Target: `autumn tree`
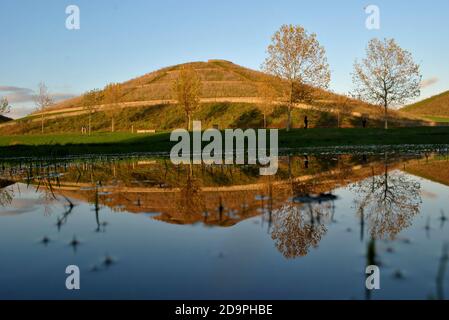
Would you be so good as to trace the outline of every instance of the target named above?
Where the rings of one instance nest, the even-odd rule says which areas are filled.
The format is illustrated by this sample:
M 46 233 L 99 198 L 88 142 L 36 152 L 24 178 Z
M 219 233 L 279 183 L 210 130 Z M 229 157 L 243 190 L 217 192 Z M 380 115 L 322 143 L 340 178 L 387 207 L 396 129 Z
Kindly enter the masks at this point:
M 83 103 L 83 108 L 88 112 L 89 118 L 88 130 L 88 134 L 91 135 L 92 127 L 92 116 L 97 110 L 98 106 L 101 102 L 101 95 L 99 90 L 98 89 L 94 89 L 85 93 L 83 96 L 82 105 Z
M 4 115 L 10 112 L 11 108 L 11 107 L 7 98 L 6 97 L 2 97 L 4 98 L 0 99 L 0 115 Z
M 193 167 L 190 162 L 186 179 L 181 178 L 179 184 L 180 192 L 178 193 L 177 206 L 179 212 L 187 216 L 191 216 L 200 212 L 205 212 L 205 205 L 204 198 L 201 192 L 201 187 L 199 181 L 193 177 Z
M 283 254 L 285 258 L 290 259 L 306 256 L 312 248 L 318 247 L 320 241 L 327 231 L 326 227 L 322 222 L 318 223 L 316 221 L 310 220 L 310 216 L 321 214 L 322 204 L 316 204 L 316 206 L 297 206 L 285 205 L 279 209 L 273 212 L 273 229 L 271 233 L 271 237 L 275 242 L 276 248 Z
M 388 108 L 394 106 L 400 105 L 411 99 L 418 97 L 420 94 L 420 86 L 422 77 L 420 73 L 420 66 L 414 62 L 411 53 L 403 49 L 396 43 L 394 39 L 385 39 L 382 41 L 378 39 L 372 39 L 369 43 L 366 52 L 366 57 L 360 62 L 356 60 L 354 64 L 353 80 L 356 95 L 360 96 L 364 101 L 378 105 L 384 108 L 385 125 L 385 129 L 388 129 Z
M 287 25 L 283 25 L 273 36 L 270 44 L 267 49 L 268 56 L 263 64 L 262 68 L 267 72 L 288 81 L 289 84 L 286 96 L 287 96 L 288 113 L 287 130 L 291 129 L 291 114 L 294 104 L 298 102 L 302 102 L 305 97 L 310 98 L 310 93 L 312 88 L 327 88 L 330 81 L 330 72 L 324 47 L 320 46 L 315 33 L 310 34 L 302 26 Z
M 41 118 L 41 129 L 42 135 L 44 132 L 44 117 L 45 109 L 52 105 L 53 103 L 53 99 L 49 92 L 47 87 L 44 82 L 40 82 L 38 86 L 38 92 L 34 99 L 37 109 L 38 112 L 40 112 Z
M 266 80 L 267 81 L 263 81 L 258 84 L 258 92 L 259 96 L 262 100 L 262 104 L 261 104 L 264 120 L 264 128 L 267 128 L 267 115 L 273 108 L 278 96 L 278 93 L 270 81 Z
M 119 103 L 121 98 L 123 94 L 121 85 L 117 83 L 111 83 L 106 86 L 104 90 L 104 98 L 105 102 L 110 105 L 106 109 L 111 119 L 111 132 L 115 132 L 115 119 L 120 110 L 119 107 Z
M 191 116 L 199 104 L 202 85 L 201 80 L 196 72 L 193 68 L 187 66 L 180 69 L 179 75 L 174 84 L 173 89 L 177 100 L 179 104 L 183 107 L 186 117 L 187 125 L 187 129 L 190 130 L 191 128 Z

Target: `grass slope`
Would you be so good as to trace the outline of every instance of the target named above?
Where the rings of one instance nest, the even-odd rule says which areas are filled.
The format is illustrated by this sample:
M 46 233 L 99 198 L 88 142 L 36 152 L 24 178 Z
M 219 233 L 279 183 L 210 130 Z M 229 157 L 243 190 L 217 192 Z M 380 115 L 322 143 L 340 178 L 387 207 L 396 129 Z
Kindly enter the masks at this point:
M 170 132 L 164 132 L 151 135 L 142 135 L 127 133 L 97 133 L 91 136 L 72 134 L 13 136 L 0 136 L 0 157 L 9 157 L 42 156 L 63 156 L 87 154 L 112 154 L 146 152 L 169 152 L 174 144 L 170 139 Z M 440 145 L 449 143 L 449 127 L 422 127 L 418 128 L 397 128 L 386 130 L 373 128 L 367 129 L 350 128 L 346 129 L 324 129 L 294 130 L 290 132 L 280 131 L 279 138 L 279 148 L 296 148 L 319 147 L 375 145 L 428 144 Z
M 440 94 L 418 102 L 407 106 L 401 109 L 401 111 L 411 114 L 421 116 L 425 116 L 429 119 L 434 121 L 443 122 L 449 122 L 449 90 Z
M 116 131 L 128 132 L 147 129 L 162 131 L 185 127 L 185 115 L 181 106 L 169 104 L 163 104 L 146 107 L 123 108 L 115 117 L 115 127 Z M 218 102 L 202 104 L 193 115 L 193 119 L 201 121 L 204 128 L 210 128 L 217 124 L 221 128 L 263 128 L 263 114 L 259 106 L 251 103 L 242 103 Z M 294 128 L 302 128 L 304 124 L 304 117 L 307 116 L 310 128 L 336 128 L 338 124 L 338 117 L 336 113 L 317 110 L 297 109 L 292 111 L 292 123 Z M 89 118 L 87 114 L 83 114 L 75 116 L 45 119 L 45 133 L 80 133 L 82 127 L 88 128 Z M 7 135 L 41 134 L 41 125 L 40 120 L 22 119 L 17 121 L 14 125 L 0 127 L 0 134 Z M 287 120 L 287 108 L 283 106 L 276 106 L 267 115 L 267 123 L 269 128 L 285 128 Z M 101 111 L 92 115 L 92 130 L 96 132 L 107 131 L 111 129 L 111 117 L 106 113 Z M 340 127 L 361 127 L 361 121 L 359 117 L 347 113 L 340 115 Z M 390 126 L 418 126 L 424 123 L 397 117 L 391 117 Z M 383 118 L 373 119 L 368 120 L 368 127 L 383 127 Z

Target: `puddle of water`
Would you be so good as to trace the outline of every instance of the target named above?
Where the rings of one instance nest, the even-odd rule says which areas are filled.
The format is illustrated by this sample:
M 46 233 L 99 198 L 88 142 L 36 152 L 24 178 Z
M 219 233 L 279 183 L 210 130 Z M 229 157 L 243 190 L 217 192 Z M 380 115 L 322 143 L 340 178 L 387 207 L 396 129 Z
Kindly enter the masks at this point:
M 443 154 L 360 154 L 353 155 L 330 154 L 281 157 L 277 176 L 261 177 L 257 166 L 175 166 L 165 158 L 134 157 L 73 159 L 48 162 L 19 160 L 0 163 L 0 299 L 31 298 L 216 299 L 443 299 L 449 296 L 449 279 L 444 244 L 448 242 L 449 158 Z M 365 289 L 365 266 L 376 263 L 381 269 L 381 289 L 369 292 Z M 74 292 L 65 289 L 66 265 L 80 266 L 82 290 Z

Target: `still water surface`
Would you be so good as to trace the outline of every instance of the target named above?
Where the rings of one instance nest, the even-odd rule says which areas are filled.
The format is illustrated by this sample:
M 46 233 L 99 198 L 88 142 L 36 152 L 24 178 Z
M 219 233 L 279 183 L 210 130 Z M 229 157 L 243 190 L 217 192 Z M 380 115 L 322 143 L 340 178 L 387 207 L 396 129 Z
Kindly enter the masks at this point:
M 52 161 L 9 161 L 0 164 L 0 299 L 53 298 L 158 299 L 444 299 L 449 297 L 448 253 L 449 231 L 449 157 L 444 154 L 405 155 L 382 154 L 378 155 L 332 155 L 283 157 L 276 177 L 261 177 L 256 166 L 174 166 L 168 159 L 143 157 L 93 158 Z M 369 292 L 365 290 L 365 267 L 376 263 L 381 269 L 381 290 Z M 81 291 L 68 291 L 65 287 L 65 267 L 76 264 L 81 269 Z

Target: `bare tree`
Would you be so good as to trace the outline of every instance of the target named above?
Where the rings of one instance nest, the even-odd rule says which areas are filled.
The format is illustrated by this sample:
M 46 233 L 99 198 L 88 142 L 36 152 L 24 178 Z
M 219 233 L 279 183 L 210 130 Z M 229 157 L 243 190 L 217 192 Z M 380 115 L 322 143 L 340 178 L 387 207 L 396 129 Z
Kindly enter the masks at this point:
M 88 112 L 89 116 L 88 134 L 91 135 L 92 127 L 92 115 L 97 111 L 98 105 L 99 105 L 101 101 L 101 97 L 100 92 L 98 89 L 94 89 L 85 93 L 83 97 L 83 108 Z
M 382 41 L 378 39 L 372 39 L 369 43 L 366 52 L 366 57 L 361 62 L 355 61 L 354 65 L 353 80 L 355 87 L 355 93 L 367 102 L 373 103 L 384 108 L 385 122 L 385 129 L 388 129 L 388 108 L 392 106 L 403 104 L 410 99 L 417 98 L 420 94 L 420 86 L 422 78 L 420 71 L 420 66 L 414 62 L 411 53 L 403 49 L 396 43 L 394 39 L 385 39 Z
M 107 111 L 111 118 L 111 132 L 115 132 L 115 119 L 119 110 L 118 102 L 119 103 L 123 93 L 122 92 L 122 88 L 120 84 L 116 83 L 111 83 L 106 86 L 104 90 L 104 94 L 105 102 L 109 104 Z
M 184 109 L 186 115 L 187 125 L 187 129 L 190 130 L 191 128 L 191 115 L 199 105 L 202 85 L 201 80 L 195 70 L 191 66 L 186 66 L 181 69 L 178 77 L 174 84 L 173 88 L 176 98 L 178 102 Z
M 6 97 L 2 97 L 4 98 L 0 99 L 0 115 L 4 115 L 10 112 L 11 111 L 11 107 L 7 98 Z
M 278 95 L 277 91 L 276 90 L 270 82 L 271 81 L 265 80 L 267 81 L 263 81 L 258 84 L 258 92 L 259 96 L 262 100 L 262 104 L 261 104 L 264 120 L 264 128 L 267 128 L 267 113 L 271 111 L 273 108 L 273 106 L 277 99 Z
M 319 43 L 314 33 L 310 34 L 301 26 L 288 25 L 284 25 L 272 36 L 272 41 L 267 50 L 268 55 L 262 67 L 265 71 L 288 81 L 290 86 L 287 93 L 288 101 L 288 113 L 287 132 L 291 127 L 291 114 L 294 103 L 301 102 L 305 93 L 308 98 L 311 87 L 327 88 L 330 81 L 330 72 L 324 48 Z
M 44 132 L 44 117 L 45 109 L 50 106 L 54 103 L 53 99 L 49 92 L 47 87 L 44 82 L 40 82 L 38 86 L 38 93 L 35 97 L 35 102 L 37 109 L 38 113 L 39 111 L 41 115 L 41 129 L 42 135 Z

